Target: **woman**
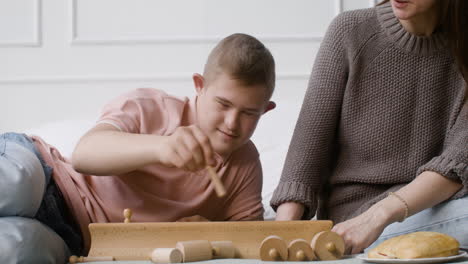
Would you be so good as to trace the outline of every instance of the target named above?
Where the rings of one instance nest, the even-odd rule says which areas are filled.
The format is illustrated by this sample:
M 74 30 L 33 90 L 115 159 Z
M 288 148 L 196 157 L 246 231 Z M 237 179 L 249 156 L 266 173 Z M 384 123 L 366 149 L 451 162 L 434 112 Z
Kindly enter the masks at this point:
M 425 230 L 444 232 L 457 238 L 463 247 L 468 247 L 468 148 L 468 106 L 464 103 L 467 87 L 466 81 L 468 64 L 467 53 L 467 3 L 463 0 L 389 0 L 371 9 L 346 12 L 334 19 L 327 32 L 316 59 L 307 91 L 286 160 L 281 179 L 270 204 L 277 210 L 277 220 L 311 219 L 317 210 L 317 219 L 330 219 L 337 223 L 332 230 L 344 237 L 347 253 L 358 253 L 373 243 L 403 233 Z

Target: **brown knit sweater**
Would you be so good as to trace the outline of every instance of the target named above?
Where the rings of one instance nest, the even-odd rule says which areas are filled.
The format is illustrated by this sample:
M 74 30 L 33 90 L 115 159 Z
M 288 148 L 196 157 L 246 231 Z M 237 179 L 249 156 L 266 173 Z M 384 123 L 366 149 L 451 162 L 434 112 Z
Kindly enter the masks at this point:
M 464 186 L 452 199 L 468 194 L 468 106 L 462 107 L 466 85 L 446 46 L 443 34 L 437 31 L 431 37 L 419 37 L 406 32 L 393 13 L 390 4 L 373 8 L 346 12 L 336 17 L 329 27 L 316 58 L 308 88 L 296 126 L 280 181 L 271 201 L 274 210 L 282 203 L 292 201 L 303 203 L 307 209 L 302 219 L 310 219 L 317 213 L 318 219 L 330 219 L 337 223 L 358 215 L 386 196 L 388 192 L 396 190 L 410 182 L 425 169 L 435 171 L 446 177 L 462 182 Z

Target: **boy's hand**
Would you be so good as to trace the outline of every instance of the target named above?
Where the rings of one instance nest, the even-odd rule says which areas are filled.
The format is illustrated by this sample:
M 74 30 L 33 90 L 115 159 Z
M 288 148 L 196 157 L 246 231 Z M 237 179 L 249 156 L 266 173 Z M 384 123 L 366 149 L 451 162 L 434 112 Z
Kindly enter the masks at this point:
M 161 164 L 170 167 L 175 167 L 190 171 L 197 171 L 203 169 L 208 165 L 212 165 L 215 163 L 213 156 L 214 152 L 209 139 L 197 126 L 192 125 L 185 127 L 178 127 L 173 134 L 167 137 L 166 138 L 159 154 L 160 156 L 159 160 Z
M 193 215 L 195 216 L 186 217 L 182 218 L 176 221 L 179 222 L 201 222 L 210 221 L 202 216 L 198 215 Z

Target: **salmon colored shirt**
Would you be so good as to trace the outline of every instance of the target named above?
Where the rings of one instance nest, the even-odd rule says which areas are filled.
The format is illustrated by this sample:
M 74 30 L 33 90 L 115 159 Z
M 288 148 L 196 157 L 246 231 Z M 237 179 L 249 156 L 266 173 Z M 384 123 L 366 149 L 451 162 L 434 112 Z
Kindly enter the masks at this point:
M 228 195 L 218 199 L 206 170 L 194 173 L 174 168 L 168 168 L 156 164 L 147 166 L 132 172 L 117 176 L 100 176 L 84 175 L 73 170 L 70 160 L 64 157 L 53 147 L 44 142 L 41 138 L 33 136 L 36 145 L 46 162 L 54 169 L 53 177 L 63 194 L 65 201 L 78 222 L 83 234 L 86 248 L 89 249 L 90 238 L 88 228 L 88 223 L 123 222 L 123 210 L 130 207 L 133 211 L 132 222 L 167 222 L 194 215 L 200 215 L 212 221 L 237 220 L 255 220 L 262 219 L 263 209 L 261 201 L 262 179 L 262 171 L 258 152 L 251 140 L 224 160 L 219 155 L 215 156 L 217 163 L 215 169 L 226 189 Z M 117 98 L 104 107 L 103 113 L 98 123 L 109 123 L 126 133 L 169 135 L 178 127 L 196 124 L 196 99 L 177 98 L 158 90 L 144 88 L 130 92 Z

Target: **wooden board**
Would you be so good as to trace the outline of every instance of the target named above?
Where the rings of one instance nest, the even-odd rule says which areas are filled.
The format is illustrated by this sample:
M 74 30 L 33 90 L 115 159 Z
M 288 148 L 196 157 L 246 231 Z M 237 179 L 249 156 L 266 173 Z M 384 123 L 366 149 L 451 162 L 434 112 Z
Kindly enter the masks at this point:
M 314 235 L 322 231 L 330 231 L 333 225 L 331 221 L 246 221 L 244 222 L 183 222 L 161 223 L 113 223 L 101 224 L 97 223 L 89 225 L 91 236 L 91 248 L 88 256 L 111 256 L 118 260 L 148 260 L 154 248 L 173 248 L 178 241 L 199 240 L 219 241 L 226 240 L 232 241 L 236 249 L 236 258 L 259 259 L 259 247 L 261 243 L 267 236 L 274 235 L 282 237 L 288 245 L 291 240 L 301 238 L 311 242 Z

